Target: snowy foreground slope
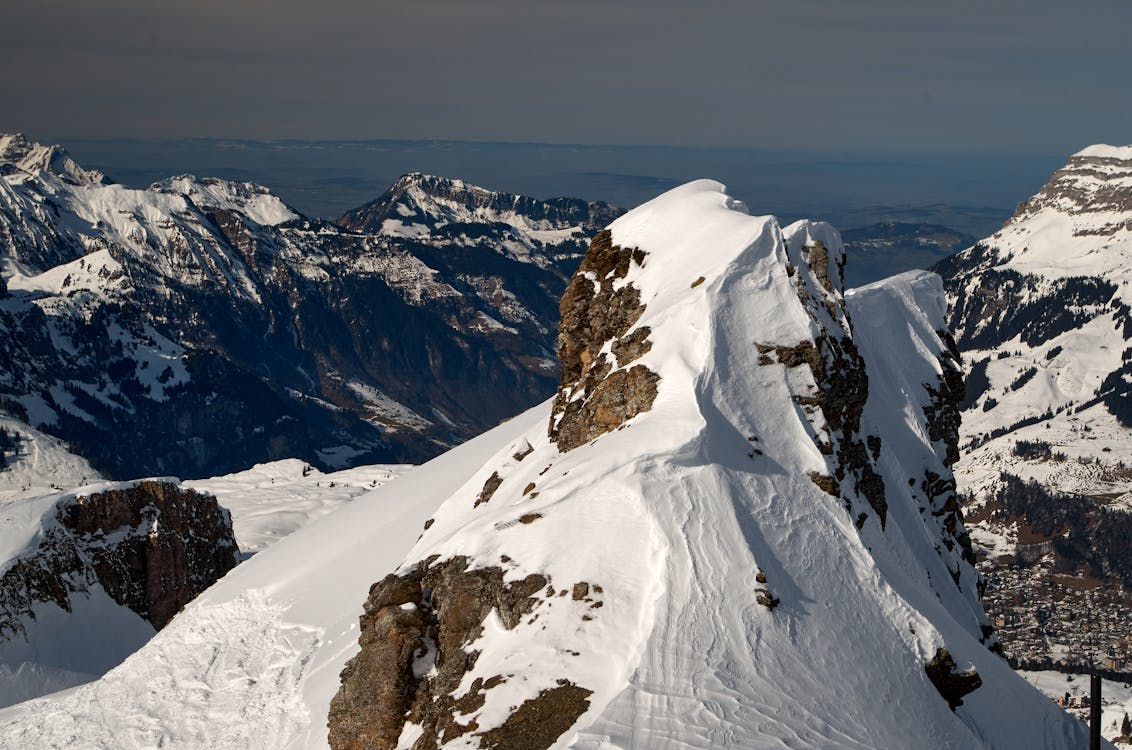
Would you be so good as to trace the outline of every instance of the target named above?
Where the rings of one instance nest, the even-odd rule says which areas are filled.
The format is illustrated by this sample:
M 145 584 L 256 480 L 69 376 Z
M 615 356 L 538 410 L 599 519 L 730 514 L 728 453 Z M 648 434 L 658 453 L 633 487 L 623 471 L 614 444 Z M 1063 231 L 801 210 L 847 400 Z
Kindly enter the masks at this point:
M 101 533 L 74 533 L 59 510 L 73 507 L 75 497 L 93 498 L 109 490 L 126 490 L 139 483 L 87 482 L 94 474 L 82 459 L 67 452 L 52 438 L 0 420 L 17 437 L 21 447 L 17 460 L 0 474 L 0 707 L 94 680 L 123 661 L 153 636 L 156 628 L 125 601 L 125 592 L 155 589 L 154 580 L 175 581 L 194 570 L 193 555 L 161 556 L 161 547 L 180 544 L 170 537 L 170 507 L 159 508 L 154 520 L 163 534 L 148 526 L 134 529 L 120 510 L 100 514 Z M 241 558 L 250 557 L 301 527 L 407 472 L 412 466 L 376 465 L 323 474 L 304 462 L 292 459 L 260 465 L 236 474 L 178 484 L 169 478 L 159 482 L 215 497 L 229 516 Z M 203 547 L 212 548 L 217 542 L 199 517 L 193 521 L 192 536 L 205 537 Z M 230 564 L 201 577 L 196 589 L 186 593 L 189 599 L 229 568 Z M 105 554 L 107 548 L 138 537 L 149 540 L 147 552 L 128 545 Z M 217 501 L 186 494 L 183 498 L 213 505 Z M 107 576 L 104 572 L 124 569 L 128 574 Z M 77 487 L 72 491 L 59 491 L 60 485 Z M 73 560 L 70 551 L 78 550 L 80 561 Z
M 544 417 L 536 409 L 464 444 L 392 483 L 359 498 L 255 555 L 194 601 L 139 651 L 99 681 L 51 697 L 0 710 L 0 747 L 154 748 L 251 748 L 326 747 L 325 715 L 343 664 L 356 648 L 357 617 L 372 577 L 396 567 L 430 513 L 498 450 Z
M 955 366 L 944 335 L 942 286 L 932 274 L 911 273 L 841 296 L 839 237 L 828 225 L 803 222 L 781 229 L 771 217 L 752 217 L 715 182 L 700 181 L 675 189 L 613 223 L 594 243 L 564 300 L 559 350 L 564 374 L 559 396 L 281 540 L 239 567 L 193 603 L 140 651 L 97 683 L 0 712 L 0 746 L 326 748 L 328 708 L 336 746 L 655 748 L 763 747 L 928 748 L 1077 748 L 1085 743 L 1084 728 L 1021 680 L 992 652 L 947 465 L 955 457 Z M 367 606 L 360 652 L 356 619 L 374 581 Z M 329 709 L 348 658 L 347 683 Z

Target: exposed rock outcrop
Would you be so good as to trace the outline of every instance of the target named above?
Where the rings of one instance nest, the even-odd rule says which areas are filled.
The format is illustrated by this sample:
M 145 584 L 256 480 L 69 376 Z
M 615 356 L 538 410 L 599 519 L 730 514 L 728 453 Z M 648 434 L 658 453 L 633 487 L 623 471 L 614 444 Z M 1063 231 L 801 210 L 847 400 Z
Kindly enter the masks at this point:
M 157 628 L 163 627 L 183 606 L 234 567 L 238 560 L 238 552 L 229 515 L 214 498 L 167 482 L 142 482 L 132 487 L 91 494 L 59 507 L 58 516 L 61 523 L 79 539 L 99 581 L 113 599 L 143 616 Z
M 524 702 L 501 726 L 483 733 L 482 747 L 494 750 L 539 750 L 550 747 L 589 707 L 588 697 L 593 693 L 566 680 L 560 680 L 558 686 L 543 691 L 537 696 Z
M 382 750 L 395 747 L 407 723 L 420 727 L 413 750 L 429 750 L 464 734 L 477 734 L 478 723 L 464 718 L 485 704 L 485 692 L 505 682 L 505 675 L 474 679 L 465 693 L 460 691 L 461 682 L 474 667 L 480 652 L 475 645 L 483 633 L 485 620 L 494 612 L 506 629 L 513 629 L 555 592 L 548 578 L 534 573 L 516 581 L 504 582 L 504 570 L 498 567 L 474 568 L 464 556 L 441 561 L 431 558 L 400 574 L 390 574 L 371 588 L 360 623 L 360 651 L 342 671 L 342 686 L 332 701 L 328 717 L 330 746 L 336 750 Z M 557 687 L 546 690 L 517 708 L 501 726 L 479 733 L 480 747 L 537 750 L 548 747 L 587 709 L 590 691 L 562 679 Z
M 929 679 L 953 711 L 963 704 L 963 697 L 977 690 L 982 684 L 982 680 L 976 670 L 960 672 L 954 659 L 946 648 L 941 647 L 925 666 L 925 671 Z
M 99 584 L 114 601 L 133 610 L 160 630 L 181 608 L 237 564 L 238 552 L 228 512 L 218 505 L 215 498 L 165 482 L 150 482 L 64 500 L 43 521 L 43 532 L 36 547 L 12 562 L 0 578 L 0 639 L 26 634 L 26 623 L 36 606 L 50 601 L 70 612 L 70 596 Z
M 644 311 L 639 292 L 632 284 L 623 282 L 633 266 L 642 267 L 647 254 L 639 249 L 613 245 L 609 230 L 597 234 L 563 297 L 557 348 L 562 367 L 561 383 L 553 407 L 549 434 L 562 451 L 568 451 L 618 427 L 636 415 L 650 409 L 657 392 L 658 375 L 642 365 L 627 366 L 651 349 L 648 327 L 632 329 Z
M 809 233 L 817 227 L 803 229 L 787 242 L 792 262 L 788 269 L 799 300 L 820 331 L 813 340 L 804 340 L 794 345 L 756 343 L 760 365 L 781 364 L 789 368 L 806 366 L 811 373 L 817 391 L 795 394 L 794 401 L 808 413 L 819 410 L 824 422 L 815 438 L 819 450 L 829 458 L 831 474 L 812 474 L 811 479 L 827 493 L 841 498 L 860 526 L 868 518 L 854 508 L 849 492 L 867 500 L 883 529 L 887 516 L 887 503 L 883 480 L 874 466 L 879 450 L 879 437 L 861 435 L 861 419 L 869 394 L 868 377 L 865 365 L 852 338 L 852 325 L 845 310 L 841 281 L 846 256 L 838 247 L 835 251 Z M 870 438 L 874 447 L 871 453 L 867 442 Z

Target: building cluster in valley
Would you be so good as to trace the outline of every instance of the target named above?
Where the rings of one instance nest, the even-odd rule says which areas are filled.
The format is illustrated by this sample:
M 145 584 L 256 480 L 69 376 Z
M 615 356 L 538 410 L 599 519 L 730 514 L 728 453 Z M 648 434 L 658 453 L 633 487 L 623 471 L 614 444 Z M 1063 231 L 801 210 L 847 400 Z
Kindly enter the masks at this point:
M 988 566 L 984 563 L 981 567 L 988 583 L 982 602 L 1014 668 L 1083 672 L 1097 670 L 1115 679 L 1132 680 L 1132 601 L 1120 587 L 1080 577 L 1053 574 L 1041 567 L 1035 568 L 996 565 Z

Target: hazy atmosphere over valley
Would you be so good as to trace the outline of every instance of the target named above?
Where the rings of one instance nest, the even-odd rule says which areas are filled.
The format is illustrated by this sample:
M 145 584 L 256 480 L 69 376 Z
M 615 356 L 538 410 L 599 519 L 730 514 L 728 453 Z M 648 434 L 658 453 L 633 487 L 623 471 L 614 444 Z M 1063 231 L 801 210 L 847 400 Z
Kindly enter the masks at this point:
M 1071 749 L 1132 745 L 1132 5 L 1119 0 L 914 4 L 892 2 L 449 2 L 246 0 L 169 3 L 0 0 L 0 373 L 0 748 L 284 748 L 309 750 L 834 748 Z

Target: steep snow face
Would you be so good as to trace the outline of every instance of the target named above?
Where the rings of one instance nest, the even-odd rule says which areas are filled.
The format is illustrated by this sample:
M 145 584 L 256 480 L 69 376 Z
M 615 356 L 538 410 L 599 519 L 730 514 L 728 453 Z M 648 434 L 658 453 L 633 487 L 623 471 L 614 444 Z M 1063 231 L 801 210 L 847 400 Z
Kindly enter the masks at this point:
M 336 700 L 330 722 L 377 723 L 391 746 L 427 745 L 441 730 L 444 747 L 474 747 L 509 741 L 523 747 L 636 748 L 780 747 L 1069 748 L 1084 742 L 1084 728 L 1019 679 L 983 644 L 985 623 L 949 486 L 954 426 L 947 405 L 950 370 L 939 281 L 927 274 L 905 276 L 842 296 L 840 240 L 830 226 L 804 221 L 782 230 L 772 217 L 752 217 L 715 182 L 699 181 L 667 193 L 614 223 L 604 241 L 612 267 L 574 278 L 579 328 L 564 328 L 560 352 L 573 335 L 582 336 L 577 368 L 562 374 L 570 399 L 537 407 L 334 512 L 253 557 L 198 599 L 145 647 L 97 683 L 0 712 L 0 743 L 59 748 L 78 735 L 91 747 L 327 747 L 326 716 L 347 659 L 357 657 L 350 671 L 389 667 L 390 680 Z M 945 647 L 961 672 L 974 667 L 983 682 L 953 712 L 925 669 Z M 372 709 L 384 693 L 427 696 L 420 713 L 350 714 L 358 697 Z M 377 580 L 363 622 L 363 643 L 407 645 L 400 659 L 386 660 L 358 647 L 357 615 L 371 583 Z M 651 398 L 634 391 L 627 373 L 638 366 L 655 375 Z M 567 447 L 562 422 L 568 417 L 596 435 Z M 629 415 L 609 396 L 619 380 L 641 409 Z M 392 635 L 374 629 L 392 621 L 407 625 Z

